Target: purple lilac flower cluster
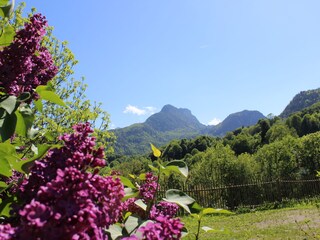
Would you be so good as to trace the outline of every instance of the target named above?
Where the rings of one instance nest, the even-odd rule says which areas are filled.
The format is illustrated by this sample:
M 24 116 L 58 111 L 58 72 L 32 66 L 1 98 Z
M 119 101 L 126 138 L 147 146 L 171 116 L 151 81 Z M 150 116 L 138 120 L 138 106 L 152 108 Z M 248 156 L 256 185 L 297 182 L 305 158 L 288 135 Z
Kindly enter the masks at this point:
M 158 216 L 154 222 L 149 222 L 144 226 L 143 226 L 138 229 L 136 234 L 126 238 L 123 238 L 123 240 L 176 240 L 181 239 L 183 226 L 185 226 L 181 223 L 180 219 L 167 217 L 163 216 Z
M 124 195 L 123 185 L 118 178 L 114 178 L 110 176 L 104 177 L 87 171 L 87 167 L 100 167 L 105 165 L 103 149 L 101 148 L 95 149 L 95 139 L 89 135 L 93 132 L 88 123 L 84 124 L 79 124 L 74 127 L 75 132 L 72 134 L 67 134 L 61 137 L 64 142 L 64 146 L 58 149 L 51 150 L 44 159 L 35 162 L 34 166 L 30 170 L 30 176 L 22 184 L 20 188 L 20 198 L 26 201 L 26 204 L 16 210 L 17 214 L 20 219 L 15 228 L 10 229 L 15 232 L 11 236 L 15 239 L 108 239 L 103 230 L 119 220 L 122 210 L 122 205 L 121 200 Z
M 163 201 L 162 201 L 157 204 L 153 206 L 150 212 L 150 217 L 151 219 L 155 219 L 159 216 L 166 216 L 170 218 L 174 218 L 176 215 L 179 209 L 179 207 L 177 204 Z
M 24 92 L 31 92 L 35 97 L 34 89 L 40 85 L 44 85 L 56 75 L 58 71 L 49 52 L 45 47 L 41 46 L 41 42 L 46 32 L 44 28 L 48 25 L 45 17 L 40 14 L 36 14 L 31 17 L 29 22 L 25 24 L 24 28 L 18 31 L 12 43 L 1 51 L 0 52 L 0 91 L 4 92 L 8 94 L 18 96 Z
M 140 228 L 138 231 L 142 232 L 143 236 L 143 239 L 150 240 L 174 240 L 181 239 L 181 233 L 184 225 L 183 225 L 179 219 L 171 218 L 162 216 L 158 216 L 155 223 L 150 222 L 145 226 Z
M 144 183 L 139 187 L 139 193 L 143 200 L 147 203 L 153 200 L 153 199 L 158 187 L 158 185 L 157 180 L 159 179 L 150 172 L 147 172 L 145 178 L 146 178 Z
M 12 239 L 12 235 L 13 236 L 15 232 L 15 228 L 13 228 L 10 224 L 6 224 L 4 225 L 0 225 L 0 240 L 7 240 Z
M 179 219 L 175 217 L 179 208 L 177 204 L 162 201 L 152 206 L 149 215 L 141 208 L 135 204 L 136 198 L 130 198 L 124 202 L 123 207 L 124 211 L 128 211 L 138 216 L 143 219 L 147 219 L 152 220 L 144 226 L 139 228 L 136 234 L 126 238 L 122 238 L 125 240 L 151 240 L 155 239 L 160 240 L 173 240 L 180 239 L 183 226 L 184 226 Z M 147 173 L 145 181 L 139 188 L 139 194 L 143 201 L 147 204 L 152 204 L 151 200 L 152 201 L 157 190 L 157 177 L 151 173 Z

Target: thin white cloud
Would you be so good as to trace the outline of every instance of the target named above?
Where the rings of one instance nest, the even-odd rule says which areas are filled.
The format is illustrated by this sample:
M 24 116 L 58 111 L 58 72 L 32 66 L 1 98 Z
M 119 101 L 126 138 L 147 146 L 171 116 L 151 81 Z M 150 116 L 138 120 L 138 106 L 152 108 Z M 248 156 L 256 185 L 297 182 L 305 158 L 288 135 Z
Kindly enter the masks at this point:
M 156 108 L 151 106 L 142 108 L 137 108 L 139 107 L 135 106 L 129 104 L 129 106 L 128 104 L 123 112 L 124 113 L 129 113 L 140 116 L 143 115 L 150 115 L 155 113 L 156 109 Z
M 123 112 L 124 113 L 131 113 L 137 115 L 145 115 L 146 113 L 146 111 L 135 106 L 133 106 L 129 104 L 129 106 L 128 104 Z
M 208 124 L 209 125 L 216 125 L 222 122 L 221 121 L 221 120 L 217 118 L 215 118 L 211 120 Z

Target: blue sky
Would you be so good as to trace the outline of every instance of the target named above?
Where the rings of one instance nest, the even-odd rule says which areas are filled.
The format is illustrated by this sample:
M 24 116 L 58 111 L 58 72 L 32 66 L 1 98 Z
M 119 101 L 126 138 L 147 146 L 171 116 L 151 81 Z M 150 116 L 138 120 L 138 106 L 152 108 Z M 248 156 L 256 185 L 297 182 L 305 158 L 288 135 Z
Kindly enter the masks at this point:
M 154 1 L 144 0 L 117 0 L 75 1 L 67 0 L 61 1 L 27 0 L 27 9 L 34 7 L 48 18 L 49 24 L 55 27 L 55 35 L 61 40 L 67 40 L 79 63 L 76 69 L 75 78 L 85 77 L 88 85 L 87 95 L 89 99 L 103 103 L 102 107 L 111 115 L 111 127 L 122 127 L 138 122 L 142 122 L 153 113 L 159 111 L 166 104 L 171 104 L 177 107 L 188 108 L 202 123 L 207 124 L 215 119 L 222 120 L 230 114 L 244 109 L 261 111 L 265 115 L 272 113 L 278 116 L 295 94 L 301 91 L 320 87 L 320 1 L 314 0 L 169 0 Z

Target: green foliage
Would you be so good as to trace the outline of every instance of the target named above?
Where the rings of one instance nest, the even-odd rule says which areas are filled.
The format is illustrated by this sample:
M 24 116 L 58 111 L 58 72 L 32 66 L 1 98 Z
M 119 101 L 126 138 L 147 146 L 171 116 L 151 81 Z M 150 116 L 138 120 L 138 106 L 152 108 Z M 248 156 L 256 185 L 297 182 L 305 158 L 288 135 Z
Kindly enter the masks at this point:
M 111 166 L 113 170 L 119 171 L 123 176 L 127 176 L 127 177 L 131 174 L 135 175 L 139 175 L 144 172 L 147 172 L 149 169 L 149 165 L 152 164 L 151 160 L 148 158 L 140 156 L 136 156 L 138 157 L 132 157 L 130 158 L 126 157 L 122 157 L 117 160 L 115 160 L 111 161 L 110 166 Z
M 288 136 L 283 139 L 269 144 L 264 146 L 260 149 L 254 157 L 260 165 L 260 173 L 264 180 L 288 179 L 295 179 L 299 171 L 299 153 L 300 145 L 299 140 L 290 136 Z
M 225 146 L 219 143 L 214 147 L 209 149 L 206 152 L 200 153 L 194 156 L 201 155 L 201 160 L 196 163 L 191 171 L 191 177 L 190 181 L 194 183 L 201 184 L 205 185 L 208 181 L 223 185 L 224 184 L 233 184 L 236 180 L 235 172 L 236 164 L 236 158 L 235 153 L 231 150 L 229 146 Z
M 226 143 L 230 145 L 233 151 L 238 155 L 242 154 L 243 153 L 254 153 L 259 145 L 261 141 L 259 135 L 257 135 L 257 134 L 253 136 L 247 133 L 241 132 L 241 133 L 233 137 L 231 141 L 226 141 Z
M 293 113 L 300 111 L 301 111 L 306 108 L 311 106 L 316 103 L 320 101 L 320 88 L 312 90 L 304 91 L 303 91 L 296 95 L 292 100 L 286 107 L 282 113 L 281 112 L 280 117 L 284 118 L 288 117 Z
M 316 132 L 305 136 L 301 138 L 301 147 L 299 153 L 299 157 L 301 162 L 302 174 L 307 176 L 311 175 L 312 176 L 316 175 L 318 169 L 319 171 L 320 167 L 320 132 Z
M 266 137 L 265 135 L 266 142 L 270 143 L 281 140 L 288 136 L 297 137 L 296 131 L 292 129 L 289 128 L 284 122 L 280 121 L 279 121 L 274 124 L 270 128 L 266 133 Z

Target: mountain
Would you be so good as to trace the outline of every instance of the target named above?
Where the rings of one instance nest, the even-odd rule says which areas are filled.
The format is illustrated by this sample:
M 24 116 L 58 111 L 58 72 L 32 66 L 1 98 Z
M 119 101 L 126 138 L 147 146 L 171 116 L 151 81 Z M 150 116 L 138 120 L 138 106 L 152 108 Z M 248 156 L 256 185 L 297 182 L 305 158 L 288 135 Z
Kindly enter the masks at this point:
M 243 110 L 243 111 L 231 114 L 226 118 L 225 117 L 224 121 L 217 125 L 212 127 L 209 131 L 210 134 L 214 136 L 224 136 L 227 132 L 232 131 L 240 127 L 244 127 L 249 126 L 256 124 L 259 120 L 265 118 L 265 117 L 261 112 L 257 111 L 255 111 Z
M 294 97 L 279 116 L 283 118 L 286 118 L 293 113 L 300 111 L 320 101 L 320 88 L 311 90 L 303 91 L 302 91 L 298 94 L 294 96 Z
M 192 114 L 190 110 L 183 108 L 177 108 L 171 105 L 165 105 L 160 112 L 152 115 L 143 123 L 138 123 L 124 128 L 120 128 L 112 130 L 117 138 L 115 146 L 115 154 L 133 155 L 146 153 L 150 151 L 150 143 L 160 146 L 166 144 L 174 139 L 192 138 L 201 135 L 223 136 L 227 132 L 243 126 L 249 126 L 257 123 L 260 118 L 264 118 L 263 114 L 257 111 L 249 111 L 247 110 L 229 115 L 223 122 L 216 126 L 207 126 L 200 123 L 196 117 Z
M 144 123 L 149 126 L 158 131 L 164 132 L 169 131 L 180 129 L 185 129 L 198 131 L 199 130 L 206 127 L 206 126 L 200 123 L 197 118 L 193 115 L 189 109 L 181 108 L 177 108 L 173 106 L 168 104 L 169 105 L 165 105 L 159 113 L 156 113 L 149 117 Z

